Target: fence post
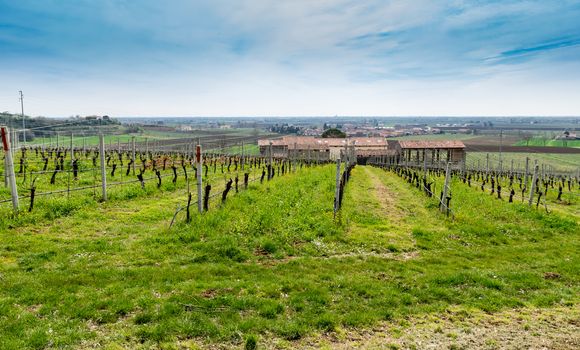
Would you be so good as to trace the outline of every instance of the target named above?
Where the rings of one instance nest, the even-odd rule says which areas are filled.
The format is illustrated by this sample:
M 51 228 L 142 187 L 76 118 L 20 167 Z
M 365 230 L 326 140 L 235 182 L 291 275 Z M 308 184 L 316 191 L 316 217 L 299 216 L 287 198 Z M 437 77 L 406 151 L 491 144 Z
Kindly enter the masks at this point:
M 536 182 L 538 174 L 539 166 L 537 163 L 537 159 L 536 161 L 535 159 L 534 172 L 532 180 L 532 184 L 530 192 L 529 201 L 529 206 L 532 206 L 534 198 L 536 186 Z
M 242 173 L 245 169 L 245 165 L 244 150 L 244 143 L 245 142 L 241 141 L 241 167 Z
M 107 201 L 107 193 L 106 174 L 105 153 L 105 146 L 104 135 L 100 133 L 99 138 L 99 151 L 100 161 L 101 171 L 102 193 L 102 199 L 103 201 Z
M 19 201 L 16 184 L 16 180 L 14 170 L 12 154 L 10 147 L 10 136 L 9 131 L 7 127 L 1 127 L 1 136 L 4 150 L 5 154 L 5 160 L 6 166 L 5 171 L 8 178 L 8 182 L 10 186 L 12 202 L 14 211 L 18 211 L 19 207 Z
M 530 158 L 526 157 L 525 170 L 525 177 L 524 188 L 526 189 L 528 188 L 529 172 L 529 159 Z
M 341 157 L 339 156 L 336 162 L 336 186 L 335 190 L 334 211 L 334 218 L 336 218 L 336 214 L 339 209 L 338 206 L 339 206 L 340 186 L 340 182 L 341 162 Z
M 132 136 L 132 172 L 134 176 L 135 174 L 135 167 L 136 155 L 136 151 L 135 136 Z
M 486 177 L 489 173 L 489 153 L 486 153 Z
M 297 148 L 297 144 L 295 141 L 294 145 L 293 160 L 293 172 L 296 172 L 297 168 L 297 159 L 298 155 Z
M 197 176 L 197 197 L 198 209 L 199 213 L 203 213 L 202 191 L 202 162 L 201 145 L 198 144 L 196 148 Z
M 67 173 L 67 198 L 71 197 L 70 196 L 71 180 L 71 173 L 73 168 L 74 160 L 74 154 L 73 137 L 73 133 L 71 133 L 70 138 L 70 148 L 71 164 L 70 162 L 71 167 Z
M 268 176 L 268 180 L 272 179 L 271 178 L 271 173 L 273 169 L 273 164 L 272 157 L 273 159 L 272 150 L 272 146 L 273 142 L 271 140 L 269 143 L 269 159 Z
M 447 205 L 445 203 L 447 197 L 449 184 L 450 176 L 450 162 L 448 162 L 446 166 L 445 182 L 444 183 L 442 196 L 440 204 L 440 209 L 443 213 L 448 211 Z

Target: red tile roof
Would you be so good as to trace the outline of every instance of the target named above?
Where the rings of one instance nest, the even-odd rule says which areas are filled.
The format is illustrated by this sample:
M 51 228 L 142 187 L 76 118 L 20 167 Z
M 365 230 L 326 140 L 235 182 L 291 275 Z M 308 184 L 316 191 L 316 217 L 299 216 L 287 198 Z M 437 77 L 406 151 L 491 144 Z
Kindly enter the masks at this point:
M 258 146 L 268 146 L 271 141 L 273 146 L 288 146 L 289 149 L 308 149 L 309 147 L 312 149 L 325 149 L 329 147 L 341 147 L 348 143 L 350 145 L 372 147 L 387 147 L 387 143 L 384 137 L 363 137 L 341 138 L 321 138 L 302 136 L 286 136 L 282 138 L 270 140 L 266 139 L 258 140 Z
M 466 148 L 462 141 L 458 140 L 442 140 L 436 141 L 420 140 L 410 141 L 399 141 L 399 144 L 402 149 L 448 149 L 452 148 L 457 149 L 461 149 Z

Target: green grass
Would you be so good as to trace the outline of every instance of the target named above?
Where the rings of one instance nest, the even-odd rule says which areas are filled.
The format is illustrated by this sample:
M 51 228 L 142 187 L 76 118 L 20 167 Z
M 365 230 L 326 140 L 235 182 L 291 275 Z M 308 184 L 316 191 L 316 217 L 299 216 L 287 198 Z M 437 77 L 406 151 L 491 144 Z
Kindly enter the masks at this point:
M 195 214 L 188 225 L 181 218 L 173 229 L 167 228 L 177 204 L 184 201 L 170 188 L 133 197 L 124 194 L 106 203 L 90 202 L 50 218 L 41 216 L 31 220 L 3 218 L 0 241 L 0 348 L 82 347 L 96 344 L 100 347 L 165 347 L 187 339 L 251 346 L 265 337 L 280 337 L 291 341 L 310 333 L 331 331 L 346 327 L 368 327 L 382 320 L 401 320 L 408 315 L 437 314 L 450 308 L 493 312 L 509 308 L 575 305 L 579 302 L 580 233 L 574 216 L 565 213 L 547 215 L 520 204 L 505 203 L 454 181 L 452 205 L 457 217 L 453 222 L 439 213 L 435 202 L 393 174 L 374 168 L 356 167 L 346 189 L 344 206 L 337 222 L 333 220 L 334 165 L 304 169 L 264 184 L 256 183 L 202 216 Z M 543 279 L 545 272 L 559 272 L 560 279 Z M 378 191 L 379 187 L 388 189 L 388 201 Z
M 580 148 L 580 140 L 558 140 L 549 138 L 541 137 L 535 137 L 529 140 L 521 140 L 514 144 L 516 146 L 535 146 L 556 147 L 569 147 Z
M 580 166 L 580 154 L 560 154 L 538 153 L 509 153 L 503 152 L 502 155 L 503 165 L 503 169 L 510 169 L 512 160 L 514 163 L 514 169 L 525 170 L 525 165 L 526 157 L 530 159 L 530 169 L 533 169 L 534 160 L 537 160 L 540 165 L 543 164 L 556 171 L 570 172 L 575 175 L 576 171 Z M 499 169 L 499 152 L 492 152 L 488 153 L 480 152 L 467 152 L 467 164 L 471 166 L 477 166 L 478 162 L 481 168 L 485 170 L 487 153 L 489 154 L 490 162 L 490 168 L 495 169 Z
M 120 129 L 113 135 L 105 135 L 105 144 L 115 146 L 119 142 L 125 147 L 131 142 L 134 136 L 136 142 L 144 142 L 148 139 L 151 143 L 157 140 L 184 138 L 192 138 L 215 135 L 215 137 L 227 137 L 225 138 L 260 135 L 270 135 L 261 130 L 243 128 L 237 129 L 203 129 L 186 132 L 166 131 L 146 129 L 139 133 L 125 133 Z M 95 135 L 93 136 L 84 136 L 80 134 L 73 134 L 73 138 L 72 142 L 75 147 L 90 146 L 98 146 L 99 142 L 99 137 Z M 57 141 L 55 137 L 37 137 L 32 141 L 27 142 L 28 145 L 51 145 L 56 146 Z M 68 136 L 64 130 L 59 137 L 59 146 L 70 146 L 71 141 L 70 132 Z

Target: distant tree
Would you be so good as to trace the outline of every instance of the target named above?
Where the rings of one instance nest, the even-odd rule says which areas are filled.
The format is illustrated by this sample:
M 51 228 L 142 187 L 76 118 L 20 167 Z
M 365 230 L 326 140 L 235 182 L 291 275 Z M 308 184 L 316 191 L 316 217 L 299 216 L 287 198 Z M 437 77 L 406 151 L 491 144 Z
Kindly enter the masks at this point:
M 522 139 L 526 141 L 526 146 L 530 146 L 529 145 L 530 140 L 532 140 L 533 136 L 534 135 L 528 132 L 525 133 L 522 133 Z
M 346 138 L 346 134 L 340 130 L 335 128 L 331 128 L 326 130 L 322 133 L 322 137 L 325 138 Z

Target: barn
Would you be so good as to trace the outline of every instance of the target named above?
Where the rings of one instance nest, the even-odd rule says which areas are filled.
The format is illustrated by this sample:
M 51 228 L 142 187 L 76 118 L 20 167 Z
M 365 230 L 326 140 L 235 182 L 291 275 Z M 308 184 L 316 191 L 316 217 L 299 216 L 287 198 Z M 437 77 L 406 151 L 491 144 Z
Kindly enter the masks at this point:
M 465 146 L 462 141 L 456 140 L 445 140 L 431 141 L 427 140 L 405 141 L 402 140 L 392 145 L 400 156 L 400 160 L 408 164 L 425 164 L 439 166 L 448 162 L 455 164 L 465 163 L 466 157 Z

